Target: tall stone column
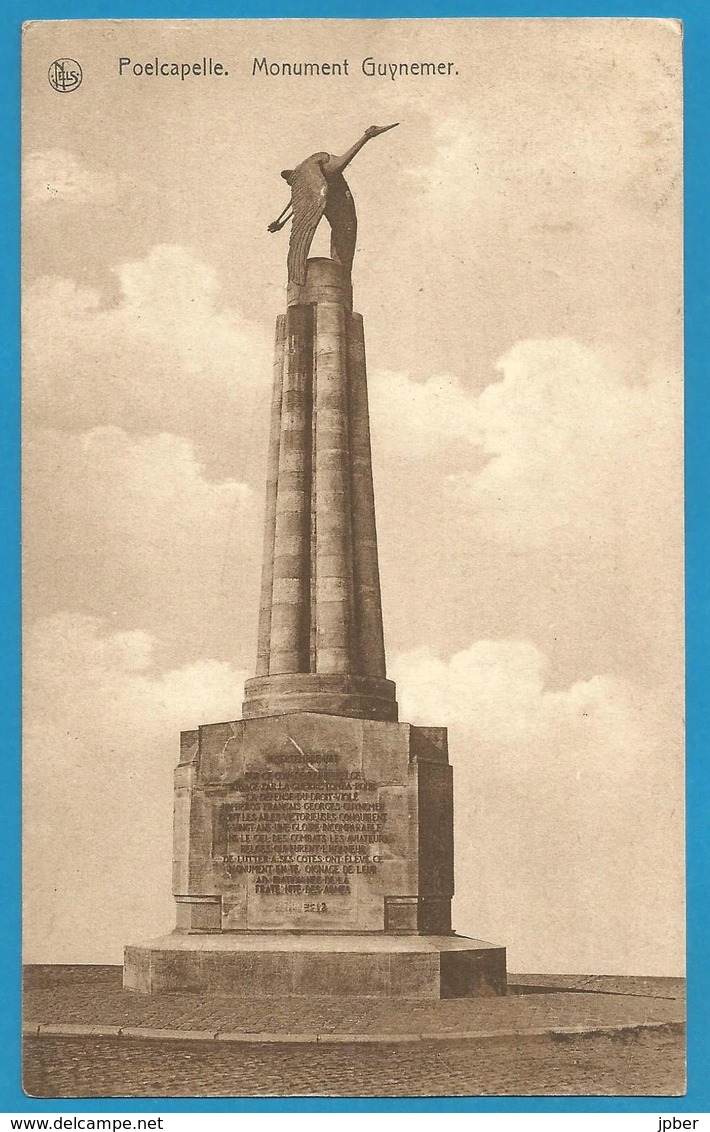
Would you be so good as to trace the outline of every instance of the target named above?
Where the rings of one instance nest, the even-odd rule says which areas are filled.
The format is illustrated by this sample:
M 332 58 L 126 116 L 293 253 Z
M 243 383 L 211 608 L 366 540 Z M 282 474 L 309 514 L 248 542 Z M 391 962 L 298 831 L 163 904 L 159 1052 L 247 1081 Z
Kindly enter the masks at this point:
M 339 263 L 326 259 L 310 259 L 304 286 L 290 285 L 286 315 L 277 324 L 275 372 L 269 464 L 257 673 L 245 686 L 244 718 L 303 710 L 385 720 L 398 719 L 394 684 L 386 678 L 372 474 L 364 338 L 361 316 L 353 313 L 349 276 Z
M 425 999 L 506 993 L 505 948 L 452 933 L 451 902 L 454 890 L 453 777 L 445 728 L 399 722 L 394 684 L 386 678 L 373 488 L 364 339 L 361 316 L 353 313 L 348 271 L 333 260 L 309 259 L 305 285 L 289 287 L 287 310 L 277 321 L 257 672 L 246 684 L 242 719 L 203 725 L 182 734 L 174 797 L 173 888 L 177 910 L 174 934 L 125 950 L 124 987 L 145 993 L 187 989 L 249 996 L 353 995 Z

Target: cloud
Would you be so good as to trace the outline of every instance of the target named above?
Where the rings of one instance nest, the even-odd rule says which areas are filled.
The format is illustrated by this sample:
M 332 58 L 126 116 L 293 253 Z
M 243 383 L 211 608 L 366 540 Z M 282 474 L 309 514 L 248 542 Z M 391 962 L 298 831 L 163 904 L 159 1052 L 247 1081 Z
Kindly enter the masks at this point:
M 162 672 L 154 664 L 158 641 L 142 630 L 114 633 L 105 620 L 66 611 L 30 624 L 25 639 L 24 833 L 25 837 L 25 959 L 30 962 L 121 962 L 123 945 L 171 929 L 174 920 L 170 871 L 171 853 L 172 772 L 178 757 L 178 732 L 205 722 L 239 717 L 244 673 L 210 659 Z
M 476 400 L 476 419 L 469 438 L 490 458 L 484 467 L 460 477 L 470 492 L 471 500 L 498 538 L 526 547 L 543 546 L 560 539 L 601 545 L 629 535 L 629 524 L 637 537 L 644 522 L 668 521 L 681 506 L 681 392 L 680 383 L 656 377 L 632 383 L 603 355 L 573 340 L 521 341 L 496 364 L 502 380 L 487 386 Z
M 444 660 L 424 649 L 398 656 L 390 673 L 397 681 L 402 717 L 416 723 L 449 725 L 451 758 L 455 769 L 457 880 L 456 927 L 464 933 L 508 945 L 510 969 L 517 971 L 599 972 L 677 974 L 683 970 L 683 785 L 680 718 L 631 681 L 600 675 L 557 690 L 548 685 L 548 660 L 529 640 L 482 640 Z M 663 940 L 658 939 L 658 908 L 663 908 Z
M 604 354 L 572 339 L 521 340 L 494 365 L 499 377 L 474 394 L 455 376 L 442 374 L 417 382 L 405 373 L 374 371 L 371 390 L 374 442 L 383 461 L 394 457 L 418 461 L 421 455 L 452 455 L 448 480 L 460 490 L 459 503 L 472 503 L 491 536 L 526 548 L 546 546 L 560 536 L 599 542 L 626 531 L 629 524 L 670 518 L 679 505 L 682 395 L 680 379 L 646 374 L 629 376 Z M 466 440 L 465 448 L 451 445 Z
M 550 655 L 561 679 L 602 670 L 632 674 L 635 680 L 651 679 L 665 695 L 677 695 L 682 680 L 683 524 L 682 485 L 682 386 L 677 375 L 624 370 L 601 351 L 570 339 L 519 341 L 497 364 L 498 377 L 477 394 L 451 377 L 415 382 L 406 375 L 374 372 L 371 395 L 375 476 L 387 485 L 378 496 L 385 605 L 395 587 L 417 611 L 419 639 L 438 642 L 446 651 L 455 650 L 480 633 L 530 637 Z M 396 599 L 390 628 L 401 648 L 415 645 L 412 612 Z M 432 579 L 436 579 L 436 604 L 431 603 Z
M 544 65 L 545 83 L 528 84 L 519 70 L 528 48 L 516 52 L 511 40 L 503 50 L 508 58 L 491 84 L 479 78 L 480 96 L 461 105 L 449 100 L 441 113 L 430 105 L 417 134 L 422 141 L 403 170 L 409 220 L 399 253 L 406 257 L 408 294 L 399 304 L 418 325 L 416 334 L 400 335 L 385 322 L 381 331 L 387 354 L 421 377 L 444 364 L 463 377 L 468 364 L 477 385 L 489 360 L 520 339 L 568 336 L 603 345 L 634 365 L 657 359 L 666 366 L 677 363 L 681 344 L 682 273 L 680 269 L 681 225 L 681 149 L 678 59 L 664 59 L 665 48 L 651 58 L 620 47 L 593 61 L 582 57 L 572 35 L 563 48 L 564 31 L 557 42 L 555 66 Z
M 248 486 L 235 480 L 210 480 L 188 440 L 165 433 L 134 437 L 115 427 L 99 427 L 79 436 L 55 430 L 32 430 L 25 442 L 25 602 L 34 617 L 70 607 L 99 615 L 112 614 L 115 629 L 139 626 L 162 641 L 164 649 L 172 649 L 172 663 L 179 663 L 209 650 L 216 635 L 226 658 L 233 659 L 236 649 L 252 650 L 252 632 L 246 632 L 239 618 L 257 612 L 258 542 L 261 519 L 257 498 Z
M 73 153 L 58 148 L 28 153 L 23 166 L 23 198 L 25 202 L 40 204 L 55 201 L 63 201 L 85 204 L 93 200 L 104 201 L 112 197 L 116 190 L 116 180 L 105 173 L 82 164 Z
M 189 438 L 198 445 L 203 456 L 229 476 L 247 459 L 251 441 L 260 441 L 268 410 L 270 349 L 262 329 L 250 323 L 224 304 L 214 269 L 188 250 L 174 244 L 154 247 L 144 259 L 120 264 L 114 271 L 120 295 L 112 304 L 102 292 L 56 276 L 40 278 L 27 288 L 23 313 L 25 414 L 26 425 L 60 428 L 79 432 L 101 425 L 115 425 L 139 433 L 165 431 Z
M 457 378 L 446 374 L 433 376 L 424 381 L 414 381 L 405 373 L 375 370 L 370 380 L 370 402 L 375 434 L 374 441 L 384 456 L 407 456 L 418 461 L 422 454 L 433 455 L 457 439 L 471 440 L 475 434 L 477 425 L 477 408 L 475 399 L 468 394 Z

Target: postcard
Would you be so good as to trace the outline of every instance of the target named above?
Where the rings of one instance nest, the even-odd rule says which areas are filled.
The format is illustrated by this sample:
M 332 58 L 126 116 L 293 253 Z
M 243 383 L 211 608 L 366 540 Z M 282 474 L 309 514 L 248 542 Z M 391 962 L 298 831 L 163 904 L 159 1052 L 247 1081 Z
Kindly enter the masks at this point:
M 681 1096 L 685 1090 L 683 677 L 682 26 L 674 19 L 444 19 L 30 21 L 23 30 L 24 1090 L 38 1098 L 274 1097 Z

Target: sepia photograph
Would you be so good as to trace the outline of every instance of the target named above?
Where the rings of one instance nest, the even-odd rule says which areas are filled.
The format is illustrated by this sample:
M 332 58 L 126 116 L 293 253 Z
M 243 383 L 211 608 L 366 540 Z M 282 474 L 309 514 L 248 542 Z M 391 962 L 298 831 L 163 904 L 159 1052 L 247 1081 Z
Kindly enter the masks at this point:
M 23 932 L 23 1089 L 30 1098 L 679 1097 L 686 1093 L 685 1028 L 683 361 L 683 35 L 679 20 L 629 18 L 37 20 L 23 25 L 22 95 Z

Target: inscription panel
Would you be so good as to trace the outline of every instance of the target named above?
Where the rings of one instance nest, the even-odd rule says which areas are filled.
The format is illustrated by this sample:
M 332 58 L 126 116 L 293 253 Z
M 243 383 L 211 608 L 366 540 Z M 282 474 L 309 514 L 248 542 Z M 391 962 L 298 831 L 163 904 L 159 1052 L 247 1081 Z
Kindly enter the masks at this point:
M 213 862 L 224 871 L 225 927 L 348 927 L 357 924 L 359 904 L 376 896 L 378 872 L 386 856 L 390 855 L 386 808 L 379 797 L 378 783 L 366 780 L 361 771 L 342 768 L 336 754 L 303 755 L 271 755 L 268 766 L 249 768 L 231 784 L 227 798 L 216 805 L 213 830 Z

